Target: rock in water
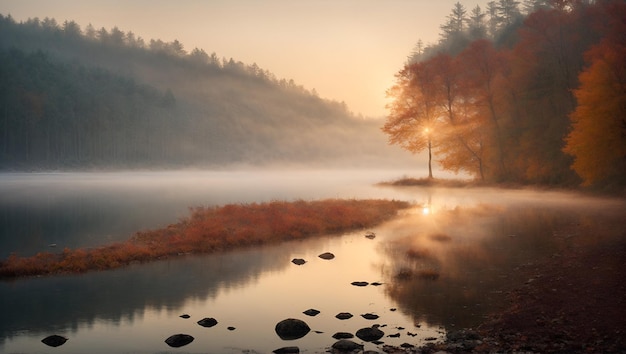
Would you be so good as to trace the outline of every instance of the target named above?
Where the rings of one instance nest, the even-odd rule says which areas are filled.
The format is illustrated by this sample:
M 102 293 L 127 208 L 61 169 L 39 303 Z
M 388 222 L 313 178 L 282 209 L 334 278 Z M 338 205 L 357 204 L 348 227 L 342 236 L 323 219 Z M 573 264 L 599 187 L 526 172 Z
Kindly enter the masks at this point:
M 334 352 L 340 351 L 341 352 L 351 352 L 355 350 L 362 350 L 364 346 L 356 343 L 350 340 L 345 339 L 341 339 L 333 344 L 332 347 L 334 350 Z
M 363 281 L 355 281 L 350 284 L 352 285 L 362 287 L 364 287 L 368 285 L 370 283 Z
M 53 347 L 57 347 L 63 345 L 68 339 L 64 337 L 57 335 L 50 335 L 42 340 L 43 343 L 49 346 Z
M 307 262 L 303 259 L 299 258 L 294 258 L 291 262 L 297 265 L 302 265 L 306 263 Z
M 335 317 L 341 320 L 344 320 L 349 319 L 354 316 L 350 313 L 344 312 L 338 313 Z
M 361 315 L 362 317 L 368 320 L 374 320 L 379 318 L 379 316 L 375 314 L 370 313 L 366 313 Z
M 184 334 L 176 334 L 167 338 L 165 341 L 168 345 L 175 348 L 184 346 L 190 343 L 194 340 L 194 337 L 190 335 Z
M 299 347 L 293 346 L 289 347 L 285 347 L 274 350 L 273 353 L 278 354 L 296 354 L 300 353 Z
M 321 254 L 317 257 L 327 260 L 330 260 L 335 258 L 335 255 L 329 252 L 326 252 Z
M 347 339 L 352 338 L 355 336 L 351 333 L 345 332 L 336 332 L 332 337 L 336 339 Z
M 212 327 L 216 325 L 218 323 L 216 319 L 212 318 L 205 318 L 197 322 L 200 326 L 207 327 Z
M 357 337 L 365 341 L 369 342 L 377 340 L 383 337 L 385 333 L 377 328 L 371 327 L 365 327 L 367 328 L 362 328 L 357 331 L 356 334 Z
M 274 329 L 279 337 L 284 340 L 291 340 L 298 339 L 303 337 L 310 331 L 310 327 L 303 321 L 298 319 L 289 318 L 279 322 Z
M 320 312 L 319 310 L 313 309 L 309 309 L 303 312 L 303 313 L 309 316 L 315 316 L 319 314 Z

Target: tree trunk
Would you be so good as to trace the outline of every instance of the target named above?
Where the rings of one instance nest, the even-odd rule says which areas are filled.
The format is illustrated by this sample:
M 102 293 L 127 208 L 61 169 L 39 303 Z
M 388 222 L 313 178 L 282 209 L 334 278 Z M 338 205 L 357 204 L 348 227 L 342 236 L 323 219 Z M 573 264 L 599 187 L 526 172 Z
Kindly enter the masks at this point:
M 428 140 L 428 150 L 429 160 L 428 164 L 429 172 L 429 179 L 433 179 L 432 168 L 432 149 L 431 139 L 429 135 Z

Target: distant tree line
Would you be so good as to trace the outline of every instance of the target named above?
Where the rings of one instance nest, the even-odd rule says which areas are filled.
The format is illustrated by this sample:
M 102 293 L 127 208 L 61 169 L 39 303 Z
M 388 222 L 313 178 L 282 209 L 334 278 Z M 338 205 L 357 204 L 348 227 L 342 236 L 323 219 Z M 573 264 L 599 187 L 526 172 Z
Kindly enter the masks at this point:
M 175 153 L 175 149 L 163 143 L 175 129 L 175 100 L 171 92 L 161 92 L 152 87 L 137 84 L 131 79 L 116 76 L 97 68 L 88 69 L 78 64 L 56 63 L 47 55 L 40 51 L 27 54 L 16 49 L 0 51 L 0 119 L 2 126 L 2 141 L 0 145 L 0 160 L 3 166 L 38 166 L 42 168 L 73 167 L 84 165 L 96 166 L 114 161 L 122 165 L 131 165 L 143 161 L 166 159 Z
M 130 31 L 97 29 L 90 25 L 83 29 L 72 20 L 59 24 L 53 19 L 31 19 L 18 23 L 11 16 L 0 16 L 0 169 L 46 169 L 211 166 L 230 164 L 294 163 L 306 165 L 328 163 L 337 165 L 387 163 L 406 159 L 387 147 L 377 127 L 381 123 L 355 116 L 344 103 L 321 99 L 314 90 L 307 90 L 292 80 L 280 79 L 255 64 L 247 65 L 233 59 L 220 58 L 196 47 L 188 53 L 179 41 L 144 40 Z
M 478 7 L 468 16 L 463 6 L 457 3 L 443 26 L 441 42 L 410 57 L 406 65 L 396 74 L 396 84 L 387 92 L 394 100 L 388 105 L 389 113 L 383 129 L 391 142 L 414 152 L 429 150 L 445 170 L 466 172 L 484 181 L 563 185 L 579 184 L 623 188 L 626 184 L 626 34 L 626 2 L 621 0 L 588 1 L 574 0 L 525 1 L 524 13 L 519 9 L 520 1 L 499 0 L 490 3 L 489 16 L 482 16 Z

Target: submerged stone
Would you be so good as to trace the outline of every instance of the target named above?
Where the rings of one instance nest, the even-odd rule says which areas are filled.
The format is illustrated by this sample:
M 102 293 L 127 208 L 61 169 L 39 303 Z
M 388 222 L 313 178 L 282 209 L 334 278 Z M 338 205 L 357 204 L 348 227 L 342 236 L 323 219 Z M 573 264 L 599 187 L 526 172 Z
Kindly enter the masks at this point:
M 336 339 L 347 339 L 352 338 L 355 336 L 351 333 L 345 332 L 336 332 L 332 337 Z
M 273 353 L 278 354 L 295 354 L 300 353 L 299 347 L 295 346 L 291 346 L 289 347 L 284 347 L 274 350 Z
M 344 320 L 349 319 L 354 316 L 350 313 L 344 312 L 338 313 L 335 317 L 341 320 Z
M 297 265 L 302 265 L 306 263 L 307 262 L 303 259 L 299 258 L 294 258 L 291 262 Z
M 63 345 L 68 339 L 59 335 L 50 335 L 42 340 L 43 343 L 49 346 L 53 347 L 57 347 Z
M 321 254 L 317 257 L 327 260 L 330 260 L 335 258 L 335 255 L 329 252 L 326 252 Z
M 190 343 L 194 340 L 194 337 L 190 335 L 186 334 L 176 334 L 167 338 L 165 341 L 170 347 L 181 347 L 186 345 Z
M 362 317 L 368 320 L 374 320 L 379 318 L 379 316 L 375 314 L 370 313 L 366 313 L 361 315 Z
M 352 285 L 362 287 L 364 287 L 368 285 L 369 285 L 369 283 L 364 281 L 355 281 L 350 284 Z
M 303 313 L 309 316 L 315 316 L 319 314 L 320 312 L 319 310 L 313 309 L 309 309 L 303 312 Z
M 333 344 L 332 347 L 335 351 L 350 352 L 356 350 L 362 350 L 364 346 L 347 339 L 341 339 Z

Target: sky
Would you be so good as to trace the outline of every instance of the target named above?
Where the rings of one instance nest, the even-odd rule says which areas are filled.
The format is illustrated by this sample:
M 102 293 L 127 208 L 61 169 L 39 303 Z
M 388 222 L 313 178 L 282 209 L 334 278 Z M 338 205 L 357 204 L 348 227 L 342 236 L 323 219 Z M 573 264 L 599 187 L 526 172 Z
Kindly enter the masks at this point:
M 83 29 L 90 23 L 97 29 L 103 27 L 108 30 L 116 26 L 124 32 L 132 31 L 148 43 L 151 39 L 160 39 L 166 42 L 179 40 L 187 51 L 200 48 L 221 58 L 233 59 L 249 65 L 255 63 L 260 67 L 271 72 L 279 79 L 290 79 L 310 90 L 315 89 L 320 97 L 346 103 L 351 111 L 369 117 L 384 117 L 387 113 L 385 106 L 389 101 L 384 92 L 394 84 L 394 76 L 403 66 L 408 56 L 420 39 L 427 44 L 437 42 L 442 24 L 457 1 L 464 5 L 468 12 L 478 4 L 484 10 L 488 0 L 175 0 L 0 0 L 0 14 L 12 16 L 18 22 L 33 18 L 54 18 L 60 24 L 67 20 L 75 20 Z

